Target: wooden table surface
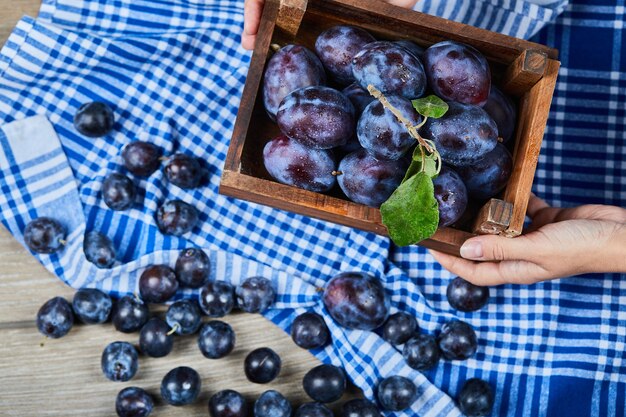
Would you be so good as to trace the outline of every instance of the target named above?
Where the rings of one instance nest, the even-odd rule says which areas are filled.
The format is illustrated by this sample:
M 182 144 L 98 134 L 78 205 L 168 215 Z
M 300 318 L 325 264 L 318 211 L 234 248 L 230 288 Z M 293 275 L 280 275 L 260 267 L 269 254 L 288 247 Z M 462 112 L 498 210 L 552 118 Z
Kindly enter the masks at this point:
M 252 401 L 266 389 L 276 389 L 288 397 L 294 405 L 309 401 L 301 388 L 303 374 L 319 362 L 307 351 L 298 348 L 284 332 L 259 315 L 237 313 L 223 319 L 234 327 L 237 337 L 237 347 L 228 357 L 218 360 L 210 360 L 203 357 L 199 351 L 194 337 L 177 338 L 173 352 L 166 357 L 157 359 L 141 357 L 137 376 L 127 383 L 108 382 L 100 370 L 100 355 L 108 343 L 118 340 L 138 342 L 138 335 L 117 333 L 111 324 L 95 325 L 75 325 L 67 336 L 60 339 L 45 340 L 35 327 L 36 312 L 45 301 L 59 294 L 71 301 L 74 291 L 42 267 L 4 228 L 0 226 L 0 416 L 32 417 L 47 416 L 115 416 L 115 395 L 126 386 L 138 386 L 147 389 L 157 401 L 154 416 L 208 416 L 207 402 L 210 396 L 221 389 L 235 389 Z M 161 379 L 171 368 L 187 365 L 196 369 L 202 377 L 202 394 L 194 405 L 183 407 L 166 406 L 160 401 L 159 388 Z M 243 372 L 243 359 L 250 350 L 263 346 L 271 347 L 281 356 L 283 363 L 281 374 L 274 382 L 266 385 L 253 384 L 247 381 Z M 0 0 L 0 45 L 3 45 L 18 19 L 23 15 L 36 16 L 39 5 L 39 0 Z

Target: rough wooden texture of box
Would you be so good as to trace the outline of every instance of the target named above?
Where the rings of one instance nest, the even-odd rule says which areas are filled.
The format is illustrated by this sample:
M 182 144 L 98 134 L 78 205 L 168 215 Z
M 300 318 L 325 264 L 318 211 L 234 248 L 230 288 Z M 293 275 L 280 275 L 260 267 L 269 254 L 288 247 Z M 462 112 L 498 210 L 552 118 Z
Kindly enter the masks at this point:
M 478 212 L 471 227 L 466 231 L 449 227 L 439 228 L 435 235 L 419 244 L 448 253 L 457 254 L 463 242 L 476 233 L 502 234 L 511 238 L 521 233 L 559 67 L 556 50 L 537 44 L 428 15 L 396 7 L 377 0 L 268 0 L 265 6 L 255 47 L 221 181 L 220 193 L 239 198 L 384 235 L 388 232 L 382 223 L 379 210 L 349 201 L 338 193 L 320 194 L 281 184 L 271 178 L 264 167 L 262 153 L 264 145 L 279 133 L 277 126 L 268 118 L 262 103 L 262 82 L 265 65 L 272 53 L 271 45 L 301 44 L 313 50 L 316 37 L 325 29 L 338 24 L 349 24 L 366 29 L 379 39 L 407 39 L 425 47 L 444 40 L 452 40 L 472 45 L 484 54 L 491 66 L 493 83 L 518 100 L 518 116 L 513 153 L 513 172 L 506 188 L 498 197 L 487 202 Z

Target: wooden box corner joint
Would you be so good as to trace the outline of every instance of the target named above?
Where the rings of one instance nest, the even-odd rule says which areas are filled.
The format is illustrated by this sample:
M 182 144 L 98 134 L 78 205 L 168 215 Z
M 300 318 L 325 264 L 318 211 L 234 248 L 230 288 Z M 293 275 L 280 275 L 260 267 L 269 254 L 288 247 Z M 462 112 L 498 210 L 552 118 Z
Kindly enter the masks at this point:
M 509 228 L 513 213 L 513 206 L 511 203 L 497 199 L 490 199 L 480 210 L 476 218 L 472 229 L 473 233 L 480 234 L 500 234 Z
M 521 95 L 540 80 L 543 76 L 545 72 L 548 60 L 547 52 L 528 49 L 522 52 L 507 68 L 504 74 L 501 85 L 502 90 L 510 94 L 517 96 Z
M 290 37 L 295 38 L 298 31 L 307 8 L 308 0 L 280 0 L 278 15 L 276 25 Z

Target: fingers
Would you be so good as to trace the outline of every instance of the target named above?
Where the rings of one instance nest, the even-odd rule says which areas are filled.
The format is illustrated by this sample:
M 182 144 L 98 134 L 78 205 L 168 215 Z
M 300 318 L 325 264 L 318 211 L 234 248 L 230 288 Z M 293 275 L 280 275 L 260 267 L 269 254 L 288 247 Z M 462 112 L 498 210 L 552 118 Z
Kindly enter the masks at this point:
M 408 8 L 412 9 L 414 7 L 417 2 L 417 0 L 383 0 L 388 3 L 401 7 Z
M 527 215 L 532 218 L 533 218 L 542 210 L 550 207 L 546 201 L 538 197 L 533 193 L 531 193 L 527 209 Z
M 482 261 L 522 260 L 528 260 L 529 246 L 526 238 L 521 236 L 514 239 L 500 236 L 489 235 L 485 235 L 468 239 L 460 248 L 460 253 L 463 258 L 471 260 Z
M 526 284 L 534 283 L 543 280 L 553 278 L 545 269 L 531 262 L 523 261 L 483 262 L 477 262 L 471 261 L 454 256 L 431 250 L 430 252 L 435 259 L 448 271 L 476 285 L 483 286 L 490 286 L 503 284 L 507 283 Z
M 244 25 L 241 43 L 243 48 L 250 50 L 254 49 L 254 46 L 260 23 L 260 21 L 264 4 L 264 0 L 245 0 L 244 7 Z

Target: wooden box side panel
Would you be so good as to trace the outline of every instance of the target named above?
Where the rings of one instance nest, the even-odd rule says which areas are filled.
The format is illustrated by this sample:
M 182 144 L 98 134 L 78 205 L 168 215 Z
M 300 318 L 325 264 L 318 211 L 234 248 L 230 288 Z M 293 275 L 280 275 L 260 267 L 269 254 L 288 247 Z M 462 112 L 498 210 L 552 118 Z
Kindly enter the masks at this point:
M 381 235 L 387 235 L 386 227 L 382 224 L 379 210 L 330 196 L 299 189 L 274 182 L 231 171 L 224 171 L 220 186 L 220 193 L 236 198 L 243 199 L 276 208 L 336 223 Z M 467 232 L 450 228 L 440 228 L 431 238 L 419 243 L 420 245 L 447 253 L 459 255 L 459 249 L 463 242 L 473 235 Z
M 513 213 L 509 227 L 504 234 L 508 236 L 516 236 L 522 233 L 528 202 L 537 165 L 546 124 L 548 119 L 550 107 L 560 65 L 559 61 L 549 60 L 543 77 L 521 98 L 515 149 L 513 156 L 514 163 L 513 170 L 504 194 L 504 200 L 513 204 Z
M 266 2 L 261 20 L 258 34 L 254 50 L 248 72 L 230 144 L 225 161 L 224 170 L 239 171 L 241 164 L 242 153 L 250 127 L 253 121 L 253 112 L 257 101 L 257 96 L 260 92 L 263 73 L 267 57 L 274 32 L 275 25 L 279 10 L 279 4 L 278 0 L 271 0 Z
M 489 60 L 507 64 L 512 63 L 523 51 L 531 49 L 544 52 L 549 58 L 556 59 L 559 52 L 546 46 L 523 40 L 430 15 L 393 6 L 379 0 L 308 0 L 308 11 L 336 19 L 340 19 L 347 23 L 355 23 L 364 28 L 398 38 L 410 38 L 423 46 L 427 46 L 445 40 L 452 40 L 465 43 L 474 46 L 483 52 Z

